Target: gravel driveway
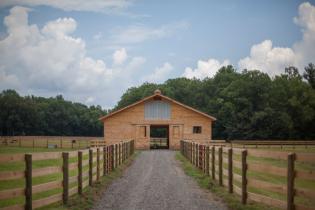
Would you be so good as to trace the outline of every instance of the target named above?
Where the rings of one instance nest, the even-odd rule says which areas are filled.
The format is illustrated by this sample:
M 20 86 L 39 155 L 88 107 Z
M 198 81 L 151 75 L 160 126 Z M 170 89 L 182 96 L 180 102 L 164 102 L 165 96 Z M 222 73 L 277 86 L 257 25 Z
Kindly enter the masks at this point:
M 105 209 L 124 210 L 161 210 L 165 209 L 174 210 L 192 210 L 196 209 L 203 210 L 226 210 L 227 208 L 220 200 L 215 198 L 211 193 L 199 187 L 195 181 L 184 173 L 180 166 L 180 162 L 175 159 L 175 152 L 167 150 L 152 150 L 141 152 L 132 165 L 125 171 L 123 176 L 111 184 L 104 192 L 100 201 L 96 203 L 94 209 L 97 210 Z

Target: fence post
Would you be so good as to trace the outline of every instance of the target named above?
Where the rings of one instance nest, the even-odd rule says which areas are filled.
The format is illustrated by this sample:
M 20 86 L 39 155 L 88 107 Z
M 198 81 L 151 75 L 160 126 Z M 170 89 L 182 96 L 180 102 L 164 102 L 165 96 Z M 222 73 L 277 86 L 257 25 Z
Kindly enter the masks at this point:
M 212 175 L 212 179 L 215 179 L 215 148 L 216 147 L 212 146 L 211 151 L 211 167 Z
M 82 163 L 83 159 L 83 153 L 82 151 L 78 151 L 78 193 L 81 194 L 82 194 L 82 183 L 83 179 L 82 175 L 82 171 L 83 165 L 82 167 L 83 163 L 82 165 L 83 161 Z
M 100 177 L 100 150 L 98 146 L 97 148 L 97 181 L 99 181 Z
M 209 176 L 209 162 L 210 164 L 209 157 L 210 159 L 209 150 L 209 146 L 206 146 L 206 157 L 205 166 L 206 164 L 205 168 L 206 172 L 206 175 Z
M 93 178 L 93 150 L 91 149 L 89 149 L 89 186 L 92 186 Z
M 113 168 L 116 168 L 117 166 L 117 144 L 114 144 L 113 147 L 113 156 L 114 162 L 113 160 L 114 165 L 113 163 Z
M 233 193 L 233 167 L 232 154 L 232 150 L 230 147 L 228 150 L 228 185 L 229 193 Z
M 127 144 L 125 141 L 124 146 L 124 162 L 127 158 Z
M 107 146 L 106 148 L 107 150 L 106 155 L 107 153 L 106 161 L 107 159 L 106 166 L 106 174 L 110 173 L 109 172 L 109 166 L 110 162 L 109 164 L 110 161 L 109 160 L 110 146 Z
M 116 163 L 117 161 L 117 165 L 118 167 L 121 163 L 120 162 L 120 150 L 119 149 L 120 143 L 118 143 L 117 145 L 116 143 L 117 151 L 117 159 Z
M 125 162 L 124 161 L 124 148 L 125 150 L 124 145 L 124 141 L 122 144 L 122 156 L 121 160 L 122 158 L 121 163 Z
M 218 159 L 219 163 L 219 185 L 222 186 L 223 186 L 223 176 L 222 172 L 223 170 L 222 157 L 222 153 L 223 151 L 222 147 L 223 146 L 219 147 L 218 153 L 219 155 Z
M 194 155 L 195 147 L 193 142 L 191 142 L 191 152 L 192 150 L 191 159 L 191 163 L 194 164 Z
M 119 165 L 121 165 L 121 154 L 122 150 L 121 146 L 122 148 L 121 143 L 118 144 L 119 148 L 118 146 L 119 150 L 117 151 L 119 151 L 118 153 L 119 155 L 118 154 L 119 160 Z
M 130 142 L 128 142 L 127 145 L 128 145 L 127 148 L 127 158 L 131 157 L 130 156 Z
M 103 149 L 103 176 L 107 175 L 106 174 L 106 146 L 104 146 Z
M 181 154 L 185 156 L 184 148 L 184 144 L 183 140 L 180 140 L 180 150 Z
M 114 145 L 112 145 L 111 148 L 111 171 L 113 171 L 114 167 Z
M 26 182 L 25 199 L 25 209 L 27 210 L 31 210 L 32 208 L 32 154 L 25 154 L 26 167 L 25 176 Z
M 122 158 L 123 156 L 122 162 L 126 161 L 125 160 L 125 141 L 123 144 L 123 155 Z
M 123 150 L 122 155 L 122 164 L 124 162 L 125 158 L 125 142 L 123 142 L 122 145 L 122 152 Z
M 247 202 L 247 159 L 246 161 L 247 157 L 247 150 L 243 150 L 241 153 L 242 163 L 242 204 L 246 204 Z
M 66 204 L 67 204 L 68 200 L 69 190 L 69 154 L 68 152 L 64 152 L 62 153 L 63 161 L 63 203 Z
M 193 163 L 193 153 L 194 155 L 193 150 L 193 143 L 191 142 L 189 143 L 190 147 L 190 162 Z
M 204 173 L 207 174 L 206 169 L 207 171 L 207 165 L 206 167 L 207 159 L 207 147 L 208 146 L 204 145 L 204 162 L 203 160 L 204 166 Z
M 288 160 L 287 158 L 288 163 L 287 172 L 287 210 L 294 210 L 294 182 L 295 174 L 294 170 L 295 166 L 294 165 L 295 157 L 295 153 L 291 153 L 289 154 L 288 155 Z
M 197 146 L 197 153 L 196 154 L 197 156 L 196 161 L 197 159 L 196 165 L 198 169 L 199 167 L 199 145 L 198 142 L 196 148 Z

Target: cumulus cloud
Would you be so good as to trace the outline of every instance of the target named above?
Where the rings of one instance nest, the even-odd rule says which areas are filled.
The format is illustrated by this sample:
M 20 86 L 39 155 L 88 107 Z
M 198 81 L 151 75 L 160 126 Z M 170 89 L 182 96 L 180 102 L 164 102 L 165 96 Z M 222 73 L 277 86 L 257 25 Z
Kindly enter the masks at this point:
M 143 78 L 143 81 L 155 83 L 160 83 L 165 81 L 166 80 L 173 69 L 173 67 L 170 63 L 166 62 L 160 67 L 157 67 L 152 74 L 148 75 Z
M 131 57 L 130 62 L 126 62 L 127 54 L 124 48 L 119 51 L 114 59 L 120 67 L 108 66 L 105 61 L 101 59 L 97 59 L 87 56 L 85 42 L 80 38 L 73 37 L 71 34 L 76 30 L 77 24 L 75 20 L 71 18 L 62 18 L 46 23 L 41 29 L 36 25 L 29 25 L 28 20 L 28 13 L 30 9 L 18 6 L 12 8 L 9 15 L 4 18 L 4 23 L 7 29 L 7 36 L 0 40 L 0 89 L 14 88 L 25 93 L 29 93 L 36 94 L 36 91 L 41 91 L 50 95 L 54 95 L 59 92 L 69 96 L 73 100 L 78 100 L 84 102 L 92 102 L 92 99 L 87 100 L 88 97 L 100 101 L 104 95 L 104 89 L 109 90 L 111 95 L 120 92 L 134 81 L 127 75 L 132 75 L 132 72 L 138 69 L 146 60 L 141 57 Z M 117 80 L 123 81 L 119 86 L 115 85 Z
M 115 28 L 112 32 L 112 36 L 111 38 L 113 43 L 138 43 L 150 40 L 158 39 L 166 37 L 173 35 L 176 31 L 181 30 L 187 29 L 189 26 L 188 22 L 183 21 L 181 22 L 177 22 L 160 26 L 161 27 L 149 27 L 141 24 L 128 26 L 129 27 L 123 27 Z
M 108 12 L 113 11 L 122 10 L 131 5 L 131 1 L 127 0 L 88 0 L 90 1 L 82 0 L 28 0 L 1 0 L 0 3 L 0 7 L 13 6 L 17 5 L 30 6 L 48 6 L 68 11 L 85 11 L 104 12 Z
M 315 62 L 315 10 L 315 6 L 307 2 L 300 4 L 298 11 L 299 12 L 299 16 L 294 18 L 294 22 L 298 25 L 302 27 L 301 29 L 303 34 L 303 39 L 293 45 L 293 49 L 295 53 L 297 58 L 297 62 L 300 68 L 310 62 Z
M 218 70 L 222 67 L 230 64 L 229 60 L 224 60 L 221 64 L 218 60 L 210 58 L 208 61 L 199 60 L 197 63 L 197 68 L 193 69 L 190 67 L 186 67 L 184 72 L 182 76 L 190 79 L 195 78 L 199 79 L 203 79 L 207 77 L 213 77 Z
M 46 35 L 51 36 L 58 38 L 62 38 L 66 35 L 70 34 L 76 30 L 77 24 L 75 20 L 71 18 L 58 18 L 57 20 L 48 22 L 43 28 L 42 31 L 42 33 Z
M 250 51 L 250 55 L 240 60 L 238 64 L 240 69 L 258 69 L 263 71 L 273 76 L 284 72 L 284 68 L 291 65 L 297 66 L 299 69 L 303 69 L 309 62 L 315 62 L 315 7 L 309 3 L 305 2 L 300 5 L 298 11 L 298 17 L 294 17 L 294 22 L 301 27 L 303 35 L 303 39 L 295 43 L 291 48 L 277 47 L 272 47 L 272 40 L 266 40 L 260 43 L 253 46 Z
M 114 64 L 118 64 L 119 65 L 124 63 L 127 58 L 127 53 L 125 49 L 126 48 L 121 48 L 123 49 L 117 50 L 115 51 L 113 55 L 113 60 Z
M 239 61 L 239 69 L 246 69 L 253 70 L 251 69 L 261 70 L 269 74 L 269 75 L 273 75 L 281 73 L 284 71 L 284 68 L 290 65 L 296 65 L 296 56 L 294 52 L 291 48 L 287 48 L 273 47 L 271 40 L 266 40 L 261 43 L 253 46 L 250 51 L 250 56 L 244 58 Z

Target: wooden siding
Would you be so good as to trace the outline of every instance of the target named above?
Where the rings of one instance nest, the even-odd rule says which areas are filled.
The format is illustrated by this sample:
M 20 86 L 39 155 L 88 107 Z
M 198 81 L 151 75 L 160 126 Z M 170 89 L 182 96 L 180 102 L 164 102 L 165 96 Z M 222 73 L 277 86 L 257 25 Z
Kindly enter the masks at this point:
M 170 104 L 171 115 L 170 119 L 155 120 L 151 119 L 149 120 L 145 119 L 145 103 L 152 102 L 153 98 L 124 110 L 121 112 L 104 119 L 104 135 L 105 141 L 109 144 L 116 143 L 124 139 L 135 139 L 135 145 L 137 149 L 148 149 L 150 141 L 150 125 L 169 125 L 169 141 L 170 149 L 179 149 L 181 139 L 193 139 L 198 141 L 211 140 L 212 134 L 212 121 L 211 119 L 178 104 L 170 102 L 164 99 L 160 100 Z M 193 134 L 193 126 L 202 126 L 202 133 Z M 146 132 L 144 132 L 144 128 L 146 128 Z

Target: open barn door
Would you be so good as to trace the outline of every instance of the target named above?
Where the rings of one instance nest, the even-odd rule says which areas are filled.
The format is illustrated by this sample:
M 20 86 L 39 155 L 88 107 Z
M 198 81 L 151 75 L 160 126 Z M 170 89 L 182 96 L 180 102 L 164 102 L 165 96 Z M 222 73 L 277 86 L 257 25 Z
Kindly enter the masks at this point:
M 150 128 L 150 149 L 168 149 L 169 147 L 169 125 L 151 125 Z

